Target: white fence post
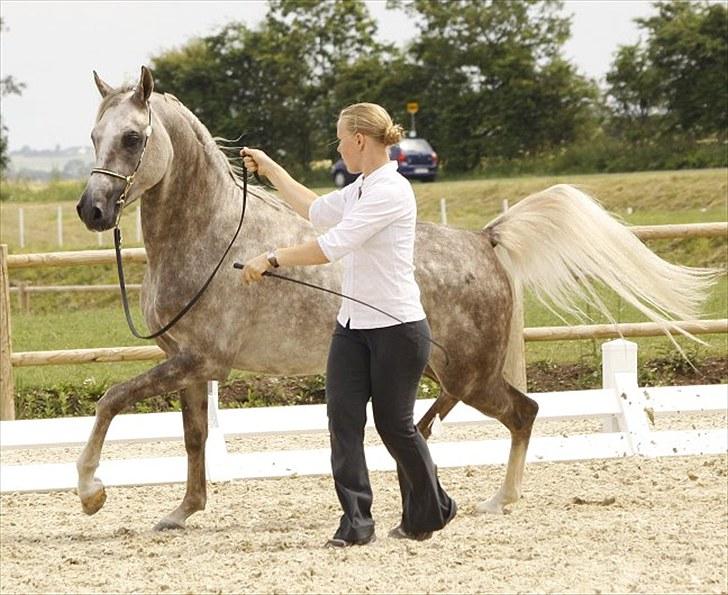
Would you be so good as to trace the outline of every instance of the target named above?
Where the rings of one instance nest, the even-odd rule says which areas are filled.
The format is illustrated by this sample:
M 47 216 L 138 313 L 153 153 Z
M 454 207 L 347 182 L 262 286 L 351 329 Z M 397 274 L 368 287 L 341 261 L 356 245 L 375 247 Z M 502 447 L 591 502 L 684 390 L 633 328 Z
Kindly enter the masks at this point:
M 136 238 L 138 243 L 142 243 L 142 234 L 141 217 L 140 206 L 137 206 L 136 213 Z
M 446 199 L 441 197 L 440 202 L 440 210 L 441 222 L 443 225 L 447 225 L 447 216 Z
M 509 208 L 509 203 L 508 199 L 503 199 L 502 202 L 502 212 L 505 213 Z
M 602 387 L 606 389 L 612 389 L 616 390 L 616 373 L 628 373 L 633 372 L 636 377 L 637 371 L 637 345 L 632 342 L 619 339 L 602 343 Z M 604 432 L 616 432 L 621 431 L 618 422 L 616 415 L 604 420 L 602 428 Z
M 59 247 L 63 247 L 63 228 L 62 207 L 58 205 L 57 210 L 57 229 L 58 243 Z
M 96 234 L 97 238 L 97 244 L 98 246 L 102 246 L 103 242 L 103 237 L 101 232 L 97 232 Z
M 205 447 L 205 462 L 207 479 L 211 481 L 229 481 L 231 478 L 231 469 L 224 435 L 220 427 L 218 417 L 218 381 L 210 381 L 208 384 L 208 435 Z
M 602 344 L 603 360 L 603 387 L 615 389 L 622 414 L 617 418 L 618 431 L 626 433 L 633 454 L 648 456 L 653 456 L 653 444 L 648 423 L 648 409 L 643 390 L 639 388 L 638 381 L 637 358 L 637 343 L 620 339 Z
M 19 231 L 18 229 L 19 237 L 19 242 L 20 248 L 25 248 L 25 240 L 24 217 L 24 210 L 21 206 L 18 210 L 18 219 Z

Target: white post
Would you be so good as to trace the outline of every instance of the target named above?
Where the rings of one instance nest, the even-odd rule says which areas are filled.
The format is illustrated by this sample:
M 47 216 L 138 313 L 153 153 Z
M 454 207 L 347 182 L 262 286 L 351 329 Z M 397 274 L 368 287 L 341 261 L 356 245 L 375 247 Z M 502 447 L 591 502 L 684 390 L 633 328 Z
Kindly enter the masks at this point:
M 61 248 L 63 245 L 63 226 L 62 211 L 62 207 L 58 205 L 57 210 L 57 226 L 58 244 Z
M 447 225 L 447 218 L 446 199 L 441 197 L 440 202 L 440 210 L 441 222 L 443 225 Z
M 617 417 L 615 425 L 613 419 L 602 427 L 617 425 L 617 430 L 612 429 L 607 431 L 625 432 L 632 454 L 646 456 L 653 456 L 654 446 L 650 438 L 650 429 L 648 423 L 648 405 L 643 391 L 639 389 L 637 365 L 637 343 L 620 339 L 607 342 L 602 345 L 603 361 L 603 388 L 614 389 L 622 413 Z
M 137 242 L 140 243 L 142 242 L 142 234 L 141 217 L 140 206 L 137 206 L 136 213 L 136 234 Z
M 20 248 L 25 248 L 24 217 L 24 210 L 21 206 L 18 210 L 19 232 L 19 242 Z
M 229 481 L 232 476 L 232 471 L 229 464 L 224 435 L 219 425 L 218 414 L 218 381 L 210 381 L 208 384 L 208 435 L 205 448 L 205 462 L 207 479 L 211 481 Z
M 103 237 L 101 232 L 97 232 L 97 244 L 98 246 L 102 246 L 103 242 Z
M 508 199 L 503 199 L 502 202 L 502 212 L 505 213 L 509 208 L 509 204 Z
M 619 372 L 633 372 L 636 376 L 637 364 L 637 345 L 632 342 L 619 339 L 617 340 L 609 341 L 602 344 L 602 386 L 606 389 L 616 389 L 616 383 L 615 374 Z M 602 427 L 602 431 L 607 432 L 617 432 L 620 430 L 617 418 L 616 416 L 612 416 L 603 422 Z
M 602 364 L 603 388 L 608 389 L 616 388 L 616 383 L 615 376 L 619 373 L 628 373 L 634 375 L 636 384 L 637 372 L 637 351 L 638 347 L 636 343 L 622 339 L 616 339 L 602 344 L 602 351 L 603 359 Z

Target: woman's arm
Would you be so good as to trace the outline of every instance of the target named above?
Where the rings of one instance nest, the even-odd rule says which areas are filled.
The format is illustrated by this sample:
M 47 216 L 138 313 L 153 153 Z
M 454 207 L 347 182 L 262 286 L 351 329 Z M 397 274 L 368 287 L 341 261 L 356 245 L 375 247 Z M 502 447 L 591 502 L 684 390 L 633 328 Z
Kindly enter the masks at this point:
M 288 172 L 261 150 L 244 147 L 241 152 L 245 166 L 251 172 L 257 172 L 270 180 L 281 195 L 296 212 L 307 220 L 309 219 L 309 208 L 318 195 L 292 178 Z
M 293 266 L 301 266 L 327 264 L 329 261 L 321 249 L 316 239 L 302 244 L 287 248 L 277 249 L 273 251 L 276 259 L 280 267 Z M 243 271 L 243 278 L 246 284 L 256 283 L 262 279 L 263 273 L 273 268 L 268 259 L 268 253 L 263 253 L 246 262 Z

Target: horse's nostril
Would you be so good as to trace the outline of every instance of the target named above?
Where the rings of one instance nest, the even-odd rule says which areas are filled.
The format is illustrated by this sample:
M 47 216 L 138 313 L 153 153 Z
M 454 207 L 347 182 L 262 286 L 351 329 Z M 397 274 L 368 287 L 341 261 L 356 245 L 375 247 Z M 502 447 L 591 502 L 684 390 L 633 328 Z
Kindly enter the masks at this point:
M 94 221 L 101 219 L 103 215 L 101 209 L 97 208 L 99 207 L 94 207 L 92 212 L 92 216 Z

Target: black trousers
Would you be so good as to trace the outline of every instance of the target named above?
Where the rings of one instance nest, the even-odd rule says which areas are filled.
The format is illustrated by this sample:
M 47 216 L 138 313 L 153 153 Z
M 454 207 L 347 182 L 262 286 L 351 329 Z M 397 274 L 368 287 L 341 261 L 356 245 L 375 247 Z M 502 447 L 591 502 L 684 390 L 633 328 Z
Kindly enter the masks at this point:
M 371 397 L 376 428 L 384 444 L 396 462 L 402 501 L 402 527 L 409 532 L 416 533 L 441 529 L 445 525 L 454 504 L 441 487 L 426 442 L 414 425 L 413 408 L 419 381 L 429 356 L 429 324 L 424 320 L 382 328 L 361 330 L 346 328 L 337 323 L 333 336 L 327 364 L 326 395 L 331 445 L 331 463 L 336 492 L 343 512 L 335 537 L 349 541 L 365 539 L 375 530 L 371 514 L 372 494 L 363 446 L 367 402 Z

